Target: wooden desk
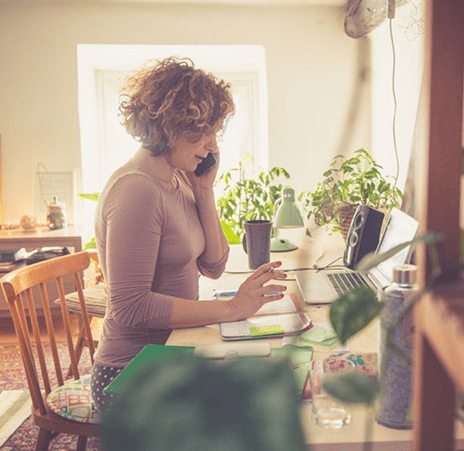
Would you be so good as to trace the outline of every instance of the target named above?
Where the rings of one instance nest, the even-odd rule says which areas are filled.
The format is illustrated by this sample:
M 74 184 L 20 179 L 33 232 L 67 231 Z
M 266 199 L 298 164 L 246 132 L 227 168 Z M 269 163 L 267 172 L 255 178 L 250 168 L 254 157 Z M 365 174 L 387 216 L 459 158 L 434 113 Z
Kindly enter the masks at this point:
M 312 451 L 361 451 L 362 444 L 365 440 L 365 430 L 367 410 L 361 407 L 352 408 L 353 416 L 352 423 L 338 430 L 328 429 L 312 424 L 310 410 L 310 405 L 302 405 L 301 414 L 302 424 Z M 243 272 L 248 270 L 246 255 L 240 246 L 233 246 L 225 274 L 217 281 L 201 278 L 200 299 L 211 299 L 212 288 L 229 289 L 236 289 L 248 274 Z M 398 430 L 387 428 L 378 424 L 374 420 L 373 429 L 373 442 L 372 451 L 412 451 L 412 430 Z M 166 344 L 171 345 L 191 346 L 222 343 L 217 325 L 204 327 L 174 330 L 171 334 Z M 315 259 L 321 254 L 317 244 L 308 240 L 298 250 L 285 253 L 271 253 L 272 260 L 282 259 L 284 269 L 291 269 L 312 266 Z M 379 352 L 379 321 L 376 320 L 359 334 L 350 340 L 349 346 L 351 352 Z M 343 253 L 344 244 L 339 233 L 329 236 L 320 229 L 314 236 L 322 247 L 324 251 L 324 256 L 320 261 L 320 265 L 328 264 Z M 314 323 L 323 322 L 328 322 L 329 306 L 312 306 L 306 305 L 306 310 Z M 464 448 L 464 428 L 461 424 L 457 424 L 457 443 L 460 448 Z M 285 282 L 289 291 L 297 293 L 297 284 L 293 279 Z M 278 338 L 268 339 L 272 347 L 281 346 L 282 339 Z M 289 272 L 289 279 L 293 278 L 295 272 Z
M 51 230 L 47 227 L 38 227 L 32 232 L 25 232 L 20 228 L 9 230 L 0 230 L 0 249 L 12 249 L 24 247 L 28 251 L 43 247 L 67 247 L 72 252 L 78 252 L 82 250 L 82 239 L 78 230 L 70 226 L 62 229 L 55 230 Z M 0 318 L 10 316 L 9 308 L 0 289 Z M 74 284 L 71 280 L 65 283 L 65 288 L 66 292 L 70 292 L 74 291 Z M 52 305 L 52 310 L 60 307 Z M 57 289 L 50 287 L 52 291 Z M 49 294 L 53 296 L 53 291 Z M 4 275 L 0 273 L 0 276 Z
M 0 247 L 3 249 L 11 249 L 24 247 L 28 251 L 42 247 L 52 247 L 56 246 L 63 247 L 71 247 L 74 252 L 78 252 L 82 250 L 82 240 L 78 230 L 71 226 L 61 229 L 51 230 L 47 227 L 39 227 L 30 232 L 26 232 L 20 228 L 8 230 L 0 230 Z

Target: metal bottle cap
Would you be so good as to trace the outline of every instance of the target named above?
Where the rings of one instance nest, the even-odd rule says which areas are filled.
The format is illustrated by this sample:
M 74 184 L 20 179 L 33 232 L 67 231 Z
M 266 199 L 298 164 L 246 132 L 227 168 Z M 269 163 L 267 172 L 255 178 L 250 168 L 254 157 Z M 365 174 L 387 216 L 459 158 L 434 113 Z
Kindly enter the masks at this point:
M 407 264 L 399 265 L 393 267 L 393 282 L 398 284 L 407 285 L 412 285 L 416 283 L 416 278 L 417 268 L 415 265 Z

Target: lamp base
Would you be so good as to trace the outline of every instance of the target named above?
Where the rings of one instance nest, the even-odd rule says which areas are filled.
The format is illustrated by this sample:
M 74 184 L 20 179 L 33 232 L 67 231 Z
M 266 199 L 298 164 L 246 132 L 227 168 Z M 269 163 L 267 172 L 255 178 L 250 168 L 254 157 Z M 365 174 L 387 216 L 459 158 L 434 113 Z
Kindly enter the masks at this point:
M 286 252 L 290 251 L 295 250 L 298 248 L 297 246 L 287 239 L 277 238 L 275 237 L 271 239 L 271 241 L 270 248 L 271 252 Z

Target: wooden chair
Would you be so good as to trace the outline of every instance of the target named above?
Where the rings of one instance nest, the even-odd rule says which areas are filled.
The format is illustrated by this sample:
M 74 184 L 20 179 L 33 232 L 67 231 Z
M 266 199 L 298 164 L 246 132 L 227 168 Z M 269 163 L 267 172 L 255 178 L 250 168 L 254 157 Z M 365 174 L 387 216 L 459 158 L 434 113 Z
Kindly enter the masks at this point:
M 89 389 L 80 377 L 72 334 L 69 314 L 66 304 L 63 279 L 67 277 L 73 277 L 80 302 L 83 326 L 92 364 L 95 349 L 83 292 L 83 271 L 91 264 L 88 252 L 80 252 L 26 266 L 9 273 L 0 279 L 3 291 L 9 306 L 20 348 L 32 401 L 32 417 L 35 424 L 40 427 L 35 449 L 37 451 L 47 451 L 51 440 L 61 433 L 78 435 L 77 451 L 85 451 L 88 436 L 98 435 L 98 416 L 91 410 L 86 420 L 73 413 L 72 401 L 69 408 L 60 410 L 66 396 L 73 401 L 90 398 Z M 61 308 L 61 320 L 67 345 L 67 356 L 69 356 L 73 380 L 64 382 L 63 367 L 68 365 L 58 351 L 56 333 L 56 323 L 51 314 L 47 285 L 55 282 L 59 296 Z M 41 335 L 38 319 L 38 309 L 43 312 L 46 328 L 46 334 Z M 44 346 L 48 340 L 53 358 L 53 363 L 48 364 L 45 357 Z M 56 387 L 51 386 L 56 377 Z
M 94 318 L 102 318 L 105 316 L 106 308 L 106 297 L 107 299 L 106 289 L 103 283 L 99 283 L 95 287 L 84 288 L 84 296 L 90 324 Z M 84 347 L 88 347 L 83 321 L 80 322 L 79 334 L 75 346 L 75 350 L 77 361 L 79 363 Z M 78 292 L 74 292 L 66 295 L 66 299 L 68 311 L 81 315 L 81 310 Z M 90 258 L 92 260 L 97 264 L 99 263 L 98 255 L 96 251 L 87 251 Z M 94 347 L 96 348 L 98 344 L 98 340 L 94 339 Z M 68 374 L 68 377 L 72 375 L 70 367 Z M 54 302 L 59 302 L 59 298 L 58 300 Z

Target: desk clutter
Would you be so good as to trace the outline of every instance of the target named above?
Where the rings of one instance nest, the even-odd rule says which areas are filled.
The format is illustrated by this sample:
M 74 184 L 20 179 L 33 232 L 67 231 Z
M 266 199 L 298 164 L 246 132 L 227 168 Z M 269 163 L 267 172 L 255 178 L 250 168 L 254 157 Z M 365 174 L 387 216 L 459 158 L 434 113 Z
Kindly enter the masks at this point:
M 0 250 L 0 271 L 5 272 L 10 271 L 23 264 L 30 265 L 38 262 L 65 255 L 70 253 L 67 247 L 44 247 L 30 251 L 28 251 L 24 248 L 8 249 Z

